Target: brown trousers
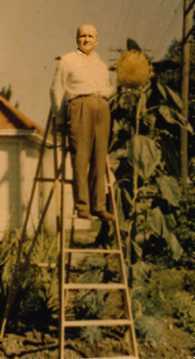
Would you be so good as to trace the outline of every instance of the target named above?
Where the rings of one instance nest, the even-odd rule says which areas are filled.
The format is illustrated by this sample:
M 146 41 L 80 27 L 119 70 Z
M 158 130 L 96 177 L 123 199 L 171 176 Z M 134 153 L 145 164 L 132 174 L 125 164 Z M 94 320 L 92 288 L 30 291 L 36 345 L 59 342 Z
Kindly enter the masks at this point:
M 75 206 L 78 211 L 97 211 L 105 209 L 105 180 L 106 158 L 110 128 L 110 115 L 109 106 L 106 100 L 99 96 L 91 95 L 82 95 L 70 101 L 69 100 L 67 116 L 69 133 L 69 140 L 71 148 L 74 179 L 75 184 L 74 188 L 75 200 Z

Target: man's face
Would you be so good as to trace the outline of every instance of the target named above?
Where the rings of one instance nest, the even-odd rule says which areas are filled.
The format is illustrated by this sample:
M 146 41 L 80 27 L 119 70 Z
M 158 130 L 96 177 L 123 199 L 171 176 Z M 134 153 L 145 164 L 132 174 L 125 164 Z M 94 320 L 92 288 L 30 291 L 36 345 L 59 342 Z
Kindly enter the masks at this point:
M 95 27 L 88 25 L 83 25 L 85 26 L 81 26 L 78 35 L 77 40 L 78 48 L 83 52 L 88 55 L 89 54 L 94 50 L 97 44 L 97 32 L 95 28 Z

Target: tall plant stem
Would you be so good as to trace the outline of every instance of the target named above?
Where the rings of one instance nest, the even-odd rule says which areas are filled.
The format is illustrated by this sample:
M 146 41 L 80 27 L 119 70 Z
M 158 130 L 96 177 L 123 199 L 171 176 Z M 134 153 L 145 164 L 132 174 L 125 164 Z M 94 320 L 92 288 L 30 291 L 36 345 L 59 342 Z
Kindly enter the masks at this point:
M 133 201 L 134 209 L 133 207 L 134 213 L 136 213 L 136 202 L 138 190 L 138 170 L 136 164 L 135 157 L 135 149 L 133 149 L 133 159 L 134 157 L 133 164 Z M 143 105 L 144 95 L 143 91 L 141 91 L 140 96 L 137 107 L 136 112 L 136 117 L 135 132 L 135 136 L 139 134 L 140 128 L 140 121 L 141 113 L 143 109 Z
M 135 217 L 135 225 L 136 223 L 136 215 L 137 211 L 136 206 L 137 197 L 138 189 L 138 170 L 136 165 L 135 156 L 135 147 L 133 147 L 133 200 L 132 204 L 133 208 L 133 213 Z M 135 132 L 134 136 L 138 135 L 140 130 L 140 121 L 141 113 L 143 109 L 143 105 L 144 95 L 142 90 L 140 96 L 138 103 L 136 111 L 136 117 Z M 127 261 L 127 265 L 129 269 L 130 272 L 131 270 L 131 258 L 132 254 L 131 247 L 131 242 L 130 235 L 132 223 L 130 221 L 128 231 L 129 235 L 127 239 L 127 249 L 128 257 L 127 255 L 128 260 Z M 129 278 L 132 277 L 132 273 L 131 276 L 129 274 Z

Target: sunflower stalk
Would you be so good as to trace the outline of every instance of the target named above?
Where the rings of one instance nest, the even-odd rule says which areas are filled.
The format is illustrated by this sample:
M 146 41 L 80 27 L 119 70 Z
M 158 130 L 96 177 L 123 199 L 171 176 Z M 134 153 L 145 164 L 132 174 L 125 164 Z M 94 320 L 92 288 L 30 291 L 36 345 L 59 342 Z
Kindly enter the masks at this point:
M 139 135 L 140 129 L 140 122 L 141 116 L 144 110 L 145 104 L 145 95 L 143 91 L 144 90 L 141 90 L 138 105 L 136 111 L 136 118 L 135 131 L 135 135 Z M 136 156 L 133 154 L 133 194 L 133 209 L 135 214 L 136 212 L 136 203 L 138 191 L 138 168 L 135 160 Z M 134 150 L 132 151 L 135 151 L 135 147 Z

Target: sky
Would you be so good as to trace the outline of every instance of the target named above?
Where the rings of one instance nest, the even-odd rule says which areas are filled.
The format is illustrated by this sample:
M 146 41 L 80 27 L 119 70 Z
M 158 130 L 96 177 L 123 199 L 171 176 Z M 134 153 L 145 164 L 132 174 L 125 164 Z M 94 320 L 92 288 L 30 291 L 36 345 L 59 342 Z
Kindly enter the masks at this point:
M 113 49 L 125 48 L 128 36 L 133 39 L 151 56 L 157 60 L 162 57 L 173 39 L 180 39 L 182 30 L 182 0 L 5 0 L 1 0 L 0 25 L 0 88 L 11 83 L 13 91 L 13 102 L 19 102 L 20 110 L 44 128 L 47 118 L 50 104 L 49 97 L 49 89 L 55 66 L 55 57 L 75 49 L 75 35 L 77 26 L 84 23 L 92 23 L 97 27 L 99 35 L 99 43 L 97 51 L 108 65 L 119 55 Z

